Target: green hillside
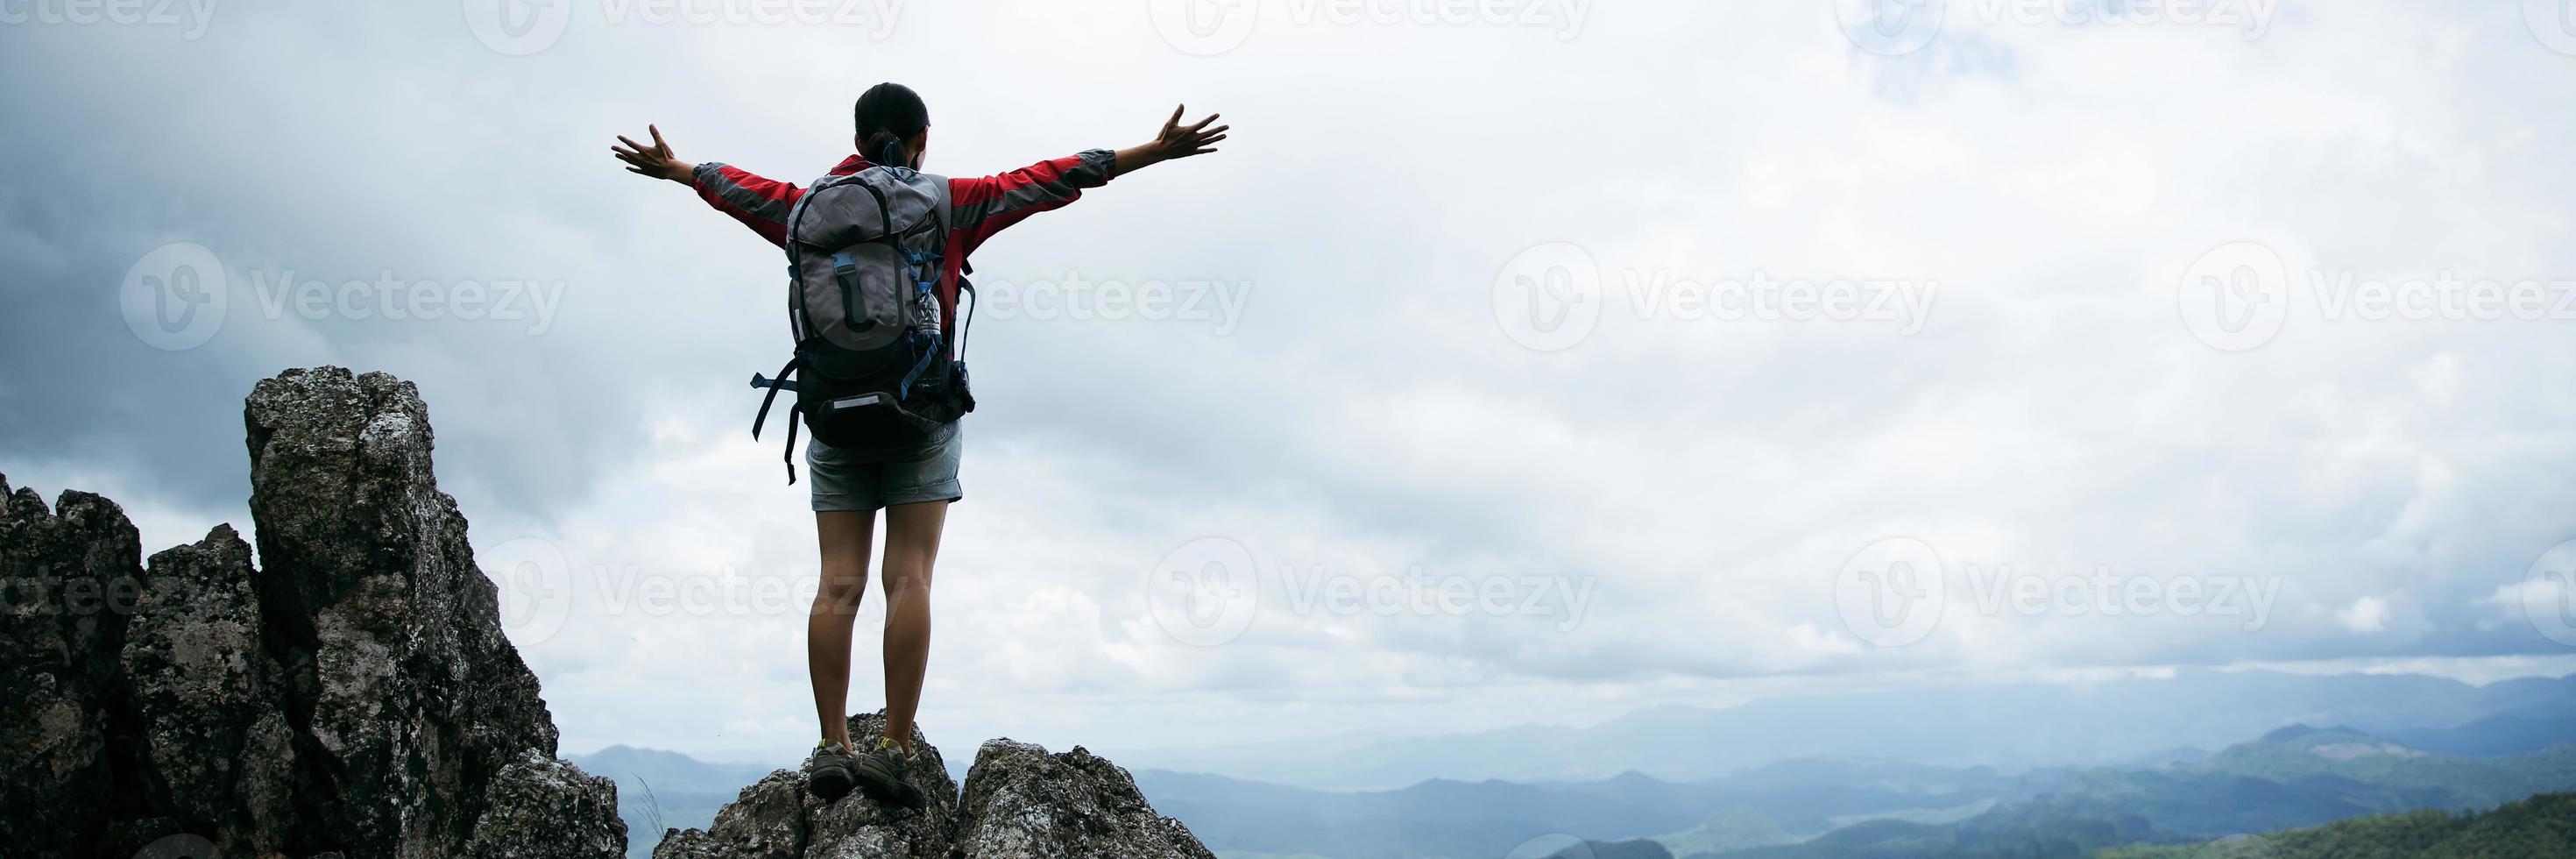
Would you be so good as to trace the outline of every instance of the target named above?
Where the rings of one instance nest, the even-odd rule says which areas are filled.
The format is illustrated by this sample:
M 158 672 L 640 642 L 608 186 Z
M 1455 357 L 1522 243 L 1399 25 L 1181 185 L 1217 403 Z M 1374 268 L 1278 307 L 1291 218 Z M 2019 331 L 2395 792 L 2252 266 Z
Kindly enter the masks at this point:
M 1794 843 L 1798 840 L 1761 812 L 1750 808 L 1735 808 L 1712 813 L 1693 828 L 1659 836 L 1654 839 L 1679 856 Z
M 2318 729 L 2303 727 L 2280 729 L 2255 742 L 2234 746 L 2198 764 L 2153 770 L 2081 769 L 2034 776 L 2052 782 L 2040 794 L 1949 825 L 1881 819 L 1840 829 L 1800 843 L 1696 854 L 1734 859 L 1804 859 L 1808 857 L 2077 857 L 2128 845 L 2188 844 L 2210 847 L 2207 840 L 2239 833 L 2284 831 L 2376 815 L 2423 811 L 2440 820 L 2446 812 L 2486 808 L 2547 792 L 2576 790 L 2576 747 L 2559 746 L 2525 754 L 2472 758 L 2427 753 L 2349 729 Z M 2262 846 L 2220 844 L 2224 850 Z
M 2114 849 L 2098 854 L 2101 859 L 2400 859 L 2514 859 L 2533 856 L 2542 859 L 2576 856 L 2576 794 L 2559 793 L 2535 796 L 2484 812 L 2421 811 L 2347 820 L 2312 828 L 2205 844 Z

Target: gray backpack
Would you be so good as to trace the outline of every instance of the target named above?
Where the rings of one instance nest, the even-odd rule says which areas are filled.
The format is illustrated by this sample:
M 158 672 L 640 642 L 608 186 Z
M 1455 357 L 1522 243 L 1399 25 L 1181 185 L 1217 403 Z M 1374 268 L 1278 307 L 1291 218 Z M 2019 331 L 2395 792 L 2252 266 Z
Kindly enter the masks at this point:
M 950 204 L 947 179 L 901 167 L 875 166 L 853 174 L 828 176 L 814 182 L 795 204 L 788 219 L 789 313 L 796 353 L 774 379 L 753 376 L 752 386 L 768 390 L 752 430 L 756 439 L 779 389 L 796 391 L 793 413 L 824 443 L 866 455 L 882 455 L 919 447 L 975 407 L 960 350 L 942 329 L 943 305 L 938 283 L 944 271 Z M 786 454 L 790 484 L 794 483 L 795 425 L 790 425 Z M 973 295 L 973 288 L 960 278 L 960 294 Z

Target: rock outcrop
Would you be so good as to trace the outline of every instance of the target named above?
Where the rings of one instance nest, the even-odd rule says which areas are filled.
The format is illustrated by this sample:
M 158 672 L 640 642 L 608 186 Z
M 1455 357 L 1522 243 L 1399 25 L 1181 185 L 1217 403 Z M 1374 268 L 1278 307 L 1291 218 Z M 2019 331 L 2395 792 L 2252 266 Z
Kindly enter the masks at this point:
M 959 814 L 970 823 L 959 831 L 955 850 L 965 859 L 1086 859 L 1115 856 L 1130 859 L 1215 859 L 1181 822 L 1155 814 L 1125 770 L 1077 745 L 1071 752 L 1052 754 L 1033 744 L 997 739 L 984 743 L 969 774 Z
M 916 727 L 912 739 L 926 761 L 909 772 L 912 783 L 930 799 L 922 811 L 891 809 L 854 794 L 828 806 L 806 793 L 804 773 L 782 769 L 743 790 L 737 800 L 721 810 L 709 830 L 670 830 L 653 852 L 655 859 L 1129 859 L 1215 859 L 1181 822 L 1155 814 L 1125 770 L 1080 748 L 1052 756 L 1038 746 L 1001 739 L 985 742 L 970 770 L 962 796 L 938 752 Z M 881 736 L 884 724 L 880 714 L 864 714 L 850 719 L 849 732 L 854 739 Z
M 228 525 L 140 564 L 138 534 L 113 501 L 67 490 L 50 511 L 33 491 L 0 486 L 0 578 L 10 586 L 0 628 L 0 842 L 9 856 L 127 856 L 180 839 L 228 857 L 619 857 L 625 845 L 613 784 L 556 759 L 556 733 L 534 677 L 501 632 L 495 588 L 474 564 L 464 519 L 433 479 L 427 409 L 408 382 L 329 367 L 288 373 L 259 383 L 246 404 L 258 555 Z

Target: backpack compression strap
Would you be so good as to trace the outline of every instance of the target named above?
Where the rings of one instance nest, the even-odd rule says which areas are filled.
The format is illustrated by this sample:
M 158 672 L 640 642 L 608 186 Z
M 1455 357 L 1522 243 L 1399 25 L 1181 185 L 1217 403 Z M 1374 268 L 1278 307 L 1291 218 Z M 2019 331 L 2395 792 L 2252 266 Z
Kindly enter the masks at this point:
M 871 329 L 877 324 L 866 311 L 866 295 L 859 278 L 859 266 L 852 252 L 846 248 L 833 253 L 833 276 L 843 295 L 845 323 L 854 332 L 863 332 Z
M 755 387 L 767 387 L 767 392 L 757 413 L 752 431 L 754 438 L 758 439 L 767 414 L 773 404 L 779 390 L 783 389 L 794 390 L 795 384 L 787 379 L 802 366 L 802 354 L 792 359 L 780 369 L 777 376 L 768 380 L 764 386 L 761 379 L 756 373 L 753 382 Z
M 794 383 L 787 380 L 802 364 L 802 353 L 780 368 L 777 376 L 768 380 L 767 391 L 756 417 L 752 432 L 754 439 L 758 439 L 766 417 L 779 391 L 783 388 L 793 389 Z M 801 409 L 801 404 L 792 405 L 788 419 L 790 426 L 786 443 L 786 452 L 783 456 L 788 472 L 790 486 L 796 482 L 796 476 L 793 461 L 797 431 L 797 414 Z M 756 374 L 752 382 L 759 387 L 761 380 Z
M 788 473 L 789 485 L 794 485 L 796 481 L 796 472 L 794 466 L 795 443 L 799 424 L 797 413 L 801 412 L 803 403 L 791 405 L 789 420 L 790 429 L 782 458 Z

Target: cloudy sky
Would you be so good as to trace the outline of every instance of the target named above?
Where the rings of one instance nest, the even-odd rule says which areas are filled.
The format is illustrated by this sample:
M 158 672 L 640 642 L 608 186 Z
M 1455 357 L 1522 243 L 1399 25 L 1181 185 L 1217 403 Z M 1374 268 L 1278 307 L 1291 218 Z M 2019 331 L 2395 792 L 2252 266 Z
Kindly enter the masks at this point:
M 93 6 L 0 1 L 0 161 L 0 473 L 46 494 L 88 488 L 121 500 L 156 548 L 247 517 L 239 398 L 279 369 L 334 363 L 416 381 L 438 427 L 438 461 L 573 752 L 620 742 L 764 761 L 811 743 L 801 617 L 816 565 L 803 487 L 785 486 L 776 441 L 751 441 L 748 376 L 785 360 L 778 252 L 678 187 L 621 173 L 606 145 L 657 122 L 682 155 L 803 181 L 847 153 L 849 101 L 878 80 L 909 82 L 933 107 L 932 170 L 970 175 L 1147 139 L 1176 102 L 1235 124 L 1223 153 L 1139 172 L 1003 234 L 975 258 L 987 298 L 970 351 L 980 398 L 941 560 L 926 728 L 941 743 L 1006 735 L 1111 750 L 1600 720 L 1638 707 L 1839 688 L 2257 664 L 2427 669 L 2476 678 L 2570 671 L 2576 487 L 2576 165 L 2576 17 L 2550 3 L 2077 3 L 1325 2 L 588 0 Z M 853 706 L 875 705 L 874 644 L 863 627 Z

